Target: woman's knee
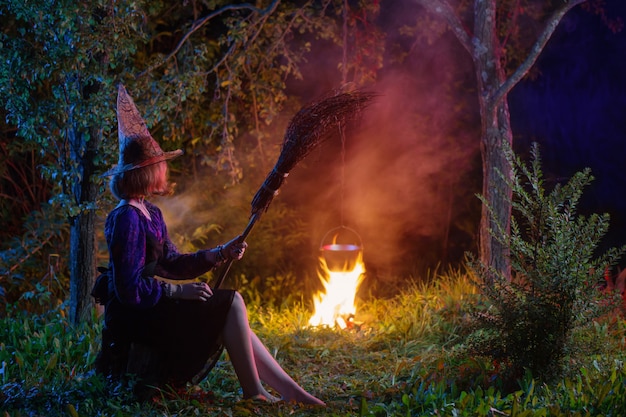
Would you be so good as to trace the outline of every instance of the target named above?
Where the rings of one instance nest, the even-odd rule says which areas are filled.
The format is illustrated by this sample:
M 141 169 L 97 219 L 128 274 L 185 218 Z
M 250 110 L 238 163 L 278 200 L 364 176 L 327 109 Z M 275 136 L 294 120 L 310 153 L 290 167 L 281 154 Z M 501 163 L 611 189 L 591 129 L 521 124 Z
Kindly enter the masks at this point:
M 233 313 L 238 315 L 242 315 L 247 317 L 246 305 L 244 300 L 240 293 L 239 292 L 235 292 L 231 306 L 230 312 L 231 314 Z
M 243 307 L 245 309 L 246 307 L 245 302 L 241 294 L 237 291 L 235 291 L 233 299 L 232 306 L 237 306 L 235 307 L 239 308 Z

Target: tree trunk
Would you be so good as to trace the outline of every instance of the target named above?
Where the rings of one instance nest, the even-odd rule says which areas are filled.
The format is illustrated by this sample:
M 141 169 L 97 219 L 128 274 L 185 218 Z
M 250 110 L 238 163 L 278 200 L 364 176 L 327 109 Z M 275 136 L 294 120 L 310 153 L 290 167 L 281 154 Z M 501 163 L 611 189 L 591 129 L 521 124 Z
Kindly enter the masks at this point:
M 89 210 L 73 218 L 70 233 L 70 319 L 72 323 L 77 324 L 82 321 L 89 319 L 92 305 L 90 294 L 93 284 L 96 266 L 94 224 L 94 212 Z
M 478 96 L 481 113 L 481 149 L 483 169 L 482 195 L 486 203 L 482 207 L 480 230 L 480 257 L 483 264 L 489 266 L 497 274 L 506 278 L 510 278 L 510 262 L 508 245 L 502 239 L 508 237 L 510 230 L 511 198 L 512 190 L 502 176 L 509 177 L 511 169 L 506 159 L 505 148 L 512 145 L 512 134 L 506 93 L 503 97 L 496 94 L 506 80 L 500 57 L 501 50 L 496 33 L 496 0 L 476 0 L 475 5 L 475 35 L 472 52 L 479 92 Z
M 473 0 L 473 10 L 474 32 L 470 32 L 448 0 L 415 0 L 428 10 L 445 21 L 464 48 L 472 55 L 478 88 L 478 97 L 482 120 L 481 149 L 483 168 L 483 185 L 482 194 L 487 204 L 483 204 L 480 227 L 480 259 L 483 264 L 505 278 L 510 278 L 511 274 L 509 251 L 506 241 L 510 233 L 511 202 L 512 192 L 503 177 L 508 178 L 511 174 L 511 169 L 506 158 L 506 148 L 512 148 L 512 133 L 507 98 L 508 93 L 527 73 L 534 64 L 563 17 L 568 11 L 587 0 L 569 0 L 556 3 L 542 30 L 523 63 L 507 78 L 503 68 L 500 54 L 505 53 L 499 42 L 497 32 L 496 0 Z
M 70 142 L 72 146 L 72 153 L 78 163 L 79 176 L 80 180 L 74 185 L 74 196 L 78 205 L 83 207 L 78 215 L 71 219 L 70 240 L 70 319 L 72 323 L 77 324 L 82 321 L 90 319 L 90 314 L 93 304 L 90 294 L 95 279 L 96 269 L 95 215 L 94 208 L 84 208 L 85 205 L 93 205 L 97 196 L 97 188 L 91 179 L 95 169 L 93 162 L 96 156 L 96 152 L 100 137 L 100 133 L 95 129 L 91 129 L 90 136 L 86 139 L 82 133 L 75 130 L 71 132 Z
M 510 278 L 511 269 L 508 244 L 504 241 L 510 234 L 510 222 L 512 190 L 505 180 L 510 177 L 511 168 L 505 156 L 506 147 L 512 147 L 512 134 L 509 115 L 508 103 L 504 100 L 494 106 L 495 110 L 488 110 L 482 118 L 483 124 L 481 139 L 481 146 L 483 173 L 482 195 L 487 204 L 482 205 L 480 228 L 480 256 L 483 264 L 489 266 L 496 273 L 507 279 Z M 494 107 L 484 103 L 484 108 L 489 109 Z

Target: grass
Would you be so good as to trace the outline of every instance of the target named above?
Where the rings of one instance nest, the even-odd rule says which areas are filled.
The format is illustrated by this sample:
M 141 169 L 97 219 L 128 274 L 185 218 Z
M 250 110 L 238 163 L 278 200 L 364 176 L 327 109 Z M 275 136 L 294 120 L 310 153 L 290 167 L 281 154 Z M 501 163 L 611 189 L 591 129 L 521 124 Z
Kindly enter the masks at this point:
M 477 301 L 475 291 L 465 273 L 453 271 L 421 284 L 413 284 L 393 299 L 373 299 L 361 303 L 357 319 L 362 325 L 344 331 L 308 328 L 306 324 L 311 313 L 299 305 L 277 310 L 249 305 L 251 325 L 285 369 L 304 387 L 328 403 L 325 408 L 282 403 L 271 405 L 242 401 L 238 382 L 226 357 L 199 386 L 190 386 L 181 391 L 164 390 L 153 402 L 137 403 L 132 397 L 128 386 L 109 384 L 92 372 L 92 364 L 98 349 L 100 325 L 70 326 L 61 309 L 34 316 L 10 306 L 0 322 L 0 416 L 331 416 L 597 416 L 626 416 L 626 372 L 623 367 L 626 326 L 621 317 L 612 317 L 577 334 L 581 344 L 590 347 L 576 352 L 570 359 L 570 367 L 559 383 L 550 386 L 537 384 L 530 375 L 520 382 L 519 391 L 500 392 L 497 369 L 485 359 L 465 357 L 462 352 L 468 306 Z

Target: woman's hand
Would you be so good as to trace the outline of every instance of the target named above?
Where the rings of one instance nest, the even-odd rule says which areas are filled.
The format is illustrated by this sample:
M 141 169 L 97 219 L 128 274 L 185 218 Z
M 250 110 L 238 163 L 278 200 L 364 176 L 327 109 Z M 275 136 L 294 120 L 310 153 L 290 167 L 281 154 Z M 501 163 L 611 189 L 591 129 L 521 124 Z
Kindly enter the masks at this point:
M 228 259 L 233 260 L 239 260 L 242 258 L 245 251 L 248 245 L 245 241 L 239 242 L 241 236 L 239 236 L 226 243 L 222 248 L 222 252 L 224 256 Z
M 209 285 L 203 282 L 193 282 L 195 283 L 179 284 L 165 284 L 170 286 L 166 294 L 171 298 L 177 299 L 207 301 L 213 294 L 213 293 Z

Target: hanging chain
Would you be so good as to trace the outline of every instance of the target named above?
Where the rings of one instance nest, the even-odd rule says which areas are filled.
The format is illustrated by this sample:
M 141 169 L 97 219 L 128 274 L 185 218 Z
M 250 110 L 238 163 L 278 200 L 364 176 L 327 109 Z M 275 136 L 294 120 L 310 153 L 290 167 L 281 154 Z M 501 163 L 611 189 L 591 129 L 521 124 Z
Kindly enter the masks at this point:
M 341 227 L 345 227 L 344 220 L 344 203 L 345 181 L 345 155 L 346 151 L 345 146 L 345 127 L 340 123 L 339 128 L 341 140 L 341 156 L 340 201 L 340 223 Z M 343 15 L 343 40 L 342 73 L 342 82 L 344 86 L 347 82 L 347 60 L 348 38 L 348 0 L 344 0 Z
M 345 130 L 345 126 L 341 125 L 339 127 L 341 139 L 341 167 L 340 190 L 340 225 L 345 228 L 344 219 L 344 203 L 345 181 Z
M 343 15 L 343 39 L 342 72 L 342 83 L 344 86 L 347 82 L 347 60 L 348 38 L 348 10 L 349 5 L 348 4 L 348 0 L 344 0 Z

